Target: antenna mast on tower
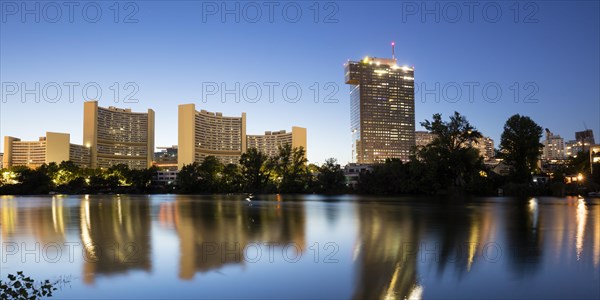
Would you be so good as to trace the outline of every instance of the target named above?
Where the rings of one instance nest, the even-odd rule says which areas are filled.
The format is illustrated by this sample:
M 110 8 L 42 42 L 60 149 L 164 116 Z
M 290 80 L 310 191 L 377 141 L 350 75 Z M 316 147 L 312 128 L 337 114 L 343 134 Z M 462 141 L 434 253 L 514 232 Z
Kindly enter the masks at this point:
M 392 58 L 395 59 L 395 48 L 394 50 L 395 46 L 395 42 L 392 41 L 391 43 L 392 49 Z

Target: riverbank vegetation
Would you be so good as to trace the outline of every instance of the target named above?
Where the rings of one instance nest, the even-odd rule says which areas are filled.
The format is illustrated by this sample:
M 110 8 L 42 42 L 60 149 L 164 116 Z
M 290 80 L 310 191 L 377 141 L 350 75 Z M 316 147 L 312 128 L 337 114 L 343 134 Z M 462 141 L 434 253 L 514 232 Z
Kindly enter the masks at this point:
M 170 184 L 156 184 L 153 178 L 158 168 L 154 167 L 141 170 L 133 170 L 122 164 L 105 169 L 81 168 L 71 162 L 45 164 L 35 169 L 24 167 L 15 167 L 0 170 L 0 194 L 44 194 L 53 193 L 76 194 L 119 193 L 175 193 L 198 194 L 227 193 L 304 193 L 337 194 L 350 193 L 388 195 L 411 194 L 458 194 L 497 195 L 500 190 L 505 196 L 585 194 L 590 191 L 600 191 L 600 164 L 596 164 L 593 169 L 598 171 L 592 174 L 588 153 L 582 152 L 554 170 L 550 176 L 541 173 L 538 162 L 543 145 L 539 142 L 543 129 L 527 116 L 515 115 L 506 120 L 497 155 L 509 172 L 498 175 L 489 164 L 485 164 L 479 152 L 474 146 L 482 135 L 463 115 L 456 112 L 445 121 L 440 114 L 433 115 L 432 120 L 426 120 L 420 124 L 436 137 L 429 145 L 415 148 L 409 161 L 405 162 L 398 159 L 390 159 L 365 169 L 350 183 L 337 161 L 331 158 L 321 165 L 308 164 L 304 149 L 286 145 L 280 148 L 276 156 L 269 157 L 255 149 L 250 149 L 242 155 L 238 164 L 223 164 L 214 156 L 207 156 L 202 163 L 194 163 L 183 167 L 178 174 L 178 180 Z M 544 181 L 533 181 L 534 176 L 546 176 Z M 577 174 L 578 180 L 567 180 L 571 174 Z

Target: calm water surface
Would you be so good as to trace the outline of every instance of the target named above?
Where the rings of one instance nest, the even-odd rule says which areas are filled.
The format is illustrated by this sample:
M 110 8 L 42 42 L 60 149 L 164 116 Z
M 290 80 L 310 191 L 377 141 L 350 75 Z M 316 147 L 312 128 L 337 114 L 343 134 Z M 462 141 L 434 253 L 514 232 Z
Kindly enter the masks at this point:
M 56 294 L 56 298 L 357 298 L 474 298 L 591 298 L 600 299 L 600 199 L 568 198 L 536 198 L 521 200 L 506 198 L 477 198 L 451 204 L 419 198 L 369 198 L 343 197 L 334 199 L 315 196 L 298 197 L 284 196 L 256 197 L 250 202 L 238 196 L 184 196 L 178 195 L 124 196 L 101 195 L 89 196 L 1 197 L 1 278 L 20 270 L 37 279 L 71 278 Z

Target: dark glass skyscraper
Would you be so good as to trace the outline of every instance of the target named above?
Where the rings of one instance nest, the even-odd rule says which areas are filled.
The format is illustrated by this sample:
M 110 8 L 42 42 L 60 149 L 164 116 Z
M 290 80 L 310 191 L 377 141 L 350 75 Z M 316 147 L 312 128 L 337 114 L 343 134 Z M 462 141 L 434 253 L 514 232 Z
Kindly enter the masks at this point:
M 351 130 L 353 138 L 352 152 L 353 162 L 360 163 L 372 163 L 381 162 L 388 158 L 399 158 L 406 162 L 415 144 L 414 68 L 406 66 L 397 66 L 397 59 L 375 58 L 367 57 L 360 61 L 348 61 L 345 66 L 345 82 L 351 85 Z

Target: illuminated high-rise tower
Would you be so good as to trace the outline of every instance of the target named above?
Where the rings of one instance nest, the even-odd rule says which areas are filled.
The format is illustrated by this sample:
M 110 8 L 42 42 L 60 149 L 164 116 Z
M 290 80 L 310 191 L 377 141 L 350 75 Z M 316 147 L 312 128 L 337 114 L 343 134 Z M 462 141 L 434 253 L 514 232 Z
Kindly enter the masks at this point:
M 345 82 L 351 85 L 351 130 L 353 139 L 352 152 L 353 162 L 360 163 L 372 163 L 381 162 L 388 158 L 397 158 L 407 161 L 415 144 L 415 114 L 414 91 L 414 67 L 398 66 L 396 58 L 378 58 L 366 57 L 360 61 L 348 61 L 345 65 Z

